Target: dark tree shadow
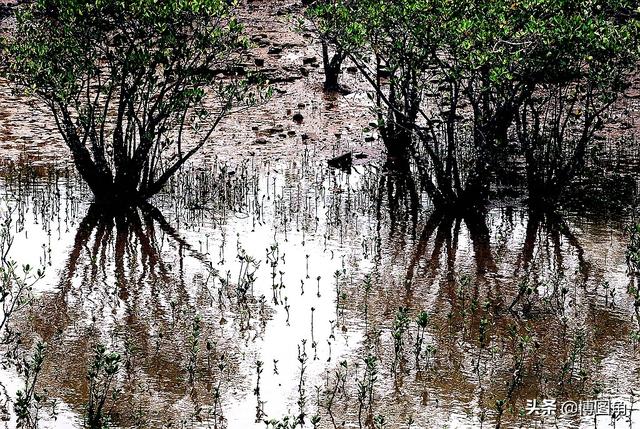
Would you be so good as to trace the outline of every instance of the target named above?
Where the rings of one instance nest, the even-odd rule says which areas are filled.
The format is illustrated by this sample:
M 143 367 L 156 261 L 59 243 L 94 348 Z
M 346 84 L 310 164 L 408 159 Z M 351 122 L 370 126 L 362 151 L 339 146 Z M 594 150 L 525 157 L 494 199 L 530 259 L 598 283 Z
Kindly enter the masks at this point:
M 577 267 L 576 272 L 582 285 L 586 285 L 591 273 L 591 264 L 586 260 L 584 249 L 578 238 L 572 231 L 567 221 L 560 213 L 551 211 L 538 211 L 529 209 L 527 213 L 527 225 L 523 245 L 515 264 L 514 276 L 526 277 L 534 267 L 537 253 L 543 253 L 548 264 L 555 266 L 555 270 L 561 273 L 565 271 L 565 264 L 566 252 L 563 248 L 563 241 L 574 251 L 577 261 Z M 524 290 L 520 290 L 509 306 L 509 310 L 513 310 L 523 297 Z
M 460 239 L 461 225 L 465 224 L 472 245 L 477 274 L 482 276 L 488 273 L 495 273 L 497 268 L 492 249 L 491 250 L 490 232 L 485 214 L 480 214 L 472 216 L 458 217 L 449 216 L 435 211 L 428 219 L 419 237 L 416 242 L 416 246 L 407 268 L 406 278 L 410 283 L 415 276 L 421 260 L 426 259 L 426 273 L 433 273 L 441 267 L 443 251 L 445 255 L 447 273 L 450 275 L 455 272 L 457 251 Z M 431 251 L 427 254 L 430 247 Z
M 174 302 L 177 307 L 187 303 L 189 298 L 185 284 L 184 259 L 186 254 L 211 267 L 205 256 L 188 244 L 155 207 L 146 204 L 116 212 L 105 211 L 104 206 L 91 205 L 77 228 L 74 241 L 55 292 L 49 295 L 47 301 L 46 322 L 38 325 L 40 335 L 46 341 L 72 323 L 74 315 L 69 314 L 78 310 L 69 306 L 70 296 L 83 301 L 97 290 L 103 290 L 102 294 L 109 298 L 107 291 L 127 307 L 128 314 L 138 314 L 143 293 L 153 304 L 154 309 L 145 309 L 158 315 L 168 317 L 166 306 L 160 302 Z M 166 253 L 172 248 L 171 258 L 168 262 Z
M 77 226 L 75 237 L 56 289 L 43 295 L 31 326 L 34 332 L 50 345 L 56 375 L 48 387 L 68 403 L 79 407 L 85 403 L 87 366 L 91 358 L 91 351 L 97 342 L 103 342 L 110 348 L 114 341 L 125 356 L 128 346 L 138 358 L 122 356 L 122 374 L 127 380 L 142 377 L 156 383 L 158 394 L 171 398 L 184 396 L 188 387 L 180 381 L 184 379 L 184 366 L 174 349 L 192 320 L 193 292 L 206 289 L 195 288 L 186 278 L 190 276 L 183 265 L 187 256 L 210 268 L 208 258 L 188 244 L 155 207 L 147 204 L 115 213 L 111 213 L 96 205 L 90 206 L 85 216 Z M 124 389 L 123 395 L 136 395 L 133 389 Z
M 378 191 L 377 206 L 377 216 L 379 220 L 382 219 L 383 204 L 386 202 L 390 223 L 389 229 L 391 234 L 398 232 L 405 232 L 408 225 L 411 229 L 411 236 L 415 237 L 420 207 L 420 197 L 416 189 L 416 183 L 411 173 L 388 169 L 385 173 L 380 176 Z
M 564 266 L 565 253 L 562 247 L 564 241 L 574 250 L 578 264 L 577 271 L 583 283 L 588 280 L 591 270 L 591 266 L 585 257 L 585 251 L 577 236 L 573 233 L 567 221 L 559 212 L 542 212 L 530 210 L 527 213 L 527 226 L 523 246 L 515 265 L 515 274 L 522 274 L 530 270 L 536 255 L 536 249 L 544 248 L 549 256 L 549 262 L 553 261 L 558 268 Z
M 463 217 L 452 217 L 434 211 L 428 218 L 422 227 L 420 234 L 415 241 L 405 273 L 406 286 L 412 284 L 418 276 L 425 279 L 432 278 L 438 270 L 444 269 L 447 279 L 453 283 L 456 279 L 456 274 L 459 270 L 459 262 L 457 258 L 463 225 L 468 235 L 464 237 L 471 246 L 476 280 L 485 281 L 496 276 L 502 276 L 497 262 L 501 257 L 497 244 L 492 242 L 493 230 L 488 214 L 467 215 Z M 566 219 L 557 213 L 543 213 L 532 211 L 525 211 L 526 225 L 520 247 L 503 249 L 509 259 L 514 262 L 513 279 L 513 290 L 504 292 L 511 294 L 518 294 L 517 279 L 527 275 L 535 263 L 536 258 L 543 258 L 546 264 L 551 265 L 557 270 L 566 270 L 565 261 L 569 251 L 577 260 L 577 273 L 582 284 L 586 284 L 590 274 L 590 265 L 585 258 L 585 252 L 578 238 L 572 231 Z M 503 212 L 503 221 L 507 223 L 512 239 L 515 232 L 513 210 Z M 511 308 L 519 301 L 517 295 Z M 495 282 L 497 287 L 500 282 Z

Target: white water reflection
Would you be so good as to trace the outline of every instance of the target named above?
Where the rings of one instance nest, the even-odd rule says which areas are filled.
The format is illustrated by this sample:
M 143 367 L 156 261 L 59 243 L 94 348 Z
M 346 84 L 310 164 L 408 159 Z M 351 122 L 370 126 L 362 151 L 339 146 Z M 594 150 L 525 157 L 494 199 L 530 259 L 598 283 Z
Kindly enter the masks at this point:
M 355 378 L 361 376 L 361 362 L 374 330 L 380 330 L 380 379 L 375 391 L 381 407 L 395 425 L 413 415 L 417 427 L 478 427 L 483 408 L 491 420 L 491 400 L 503 391 L 511 351 L 496 326 L 493 341 L 496 370 L 487 357 L 481 377 L 490 383 L 480 390 L 475 384 L 476 321 L 445 332 L 447 314 L 457 310 L 456 293 L 448 283 L 464 273 L 479 276 L 478 301 L 504 299 L 507 307 L 515 295 L 514 279 L 530 272 L 540 283 L 540 299 L 555 299 L 551 279 L 559 271 L 571 293 L 563 304 L 572 330 L 584 326 L 595 339 L 589 359 L 599 359 L 597 376 L 605 386 L 604 394 L 622 394 L 638 385 L 634 352 L 627 338 L 616 338 L 614 324 L 627 320 L 626 333 L 633 322 L 624 263 L 625 242 L 620 226 L 570 220 L 570 234 L 549 222 L 536 223 L 523 210 L 496 208 L 479 224 L 456 220 L 433 225 L 421 220 L 414 240 L 409 224 L 383 218 L 378 218 L 379 174 L 364 167 L 350 175 L 326 169 L 302 156 L 303 161 L 219 166 L 187 176 L 155 201 L 160 213 L 142 210 L 120 220 L 90 209 L 85 189 L 73 182 L 59 183 L 57 193 L 48 185 L 6 194 L 9 206 L 18 204 L 12 257 L 23 263 L 46 267 L 46 277 L 36 286 L 40 299 L 23 328 L 32 336 L 46 339 L 50 353 L 44 381 L 61 403 L 57 427 L 80 427 L 86 393 L 83 383 L 91 344 L 97 340 L 129 357 L 118 382 L 124 392 L 116 414 L 126 427 L 134 421 L 126 408 L 142 410 L 140 418 L 152 427 L 189 421 L 196 427 L 213 427 L 214 391 L 220 379 L 222 417 L 229 428 L 265 427 L 260 420 L 300 414 L 300 346 L 306 353 L 303 389 L 307 423 L 339 362 L 346 359 Z M 442 351 L 434 358 L 440 371 L 423 380 L 411 373 L 400 387 L 388 369 L 393 356 L 389 328 L 399 305 L 432 312 L 435 326 L 426 337 Z M 201 373 L 195 392 L 186 385 L 187 340 L 196 313 L 203 317 L 199 362 Z M 205 374 L 206 339 L 212 342 L 214 367 L 225 354 L 226 369 Z M 252 257 L 257 267 L 246 291 L 237 291 L 247 276 L 239 274 L 248 262 L 237 255 Z M 373 273 L 376 283 L 368 302 L 369 317 L 364 321 L 364 275 Z M 545 318 L 534 306 L 530 317 L 544 323 L 536 331 L 543 342 Z M 561 418 L 544 424 L 579 427 L 578 420 Z M 613 308 L 601 287 L 606 281 L 616 292 Z M 538 388 L 524 388 L 517 400 L 520 407 Z M 340 418 L 356 428 L 353 407 Z M 6 383 L 14 393 L 20 383 L 9 373 Z M 258 396 L 256 390 L 258 361 L 263 362 Z M 247 293 L 247 301 L 239 305 L 239 293 Z M 344 406 L 354 406 L 354 392 Z M 555 338 L 544 345 L 559 347 Z M 330 423 L 324 413 L 321 428 Z

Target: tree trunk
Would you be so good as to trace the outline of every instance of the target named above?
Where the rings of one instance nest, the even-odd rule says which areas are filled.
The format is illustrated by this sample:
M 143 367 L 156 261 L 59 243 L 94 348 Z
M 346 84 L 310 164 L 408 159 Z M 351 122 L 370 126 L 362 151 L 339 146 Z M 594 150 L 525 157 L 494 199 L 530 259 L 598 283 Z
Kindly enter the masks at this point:
M 328 44 L 326 41 L 322 41 L 323 64 L 325 77 L 324 88 L 325 91 L 338 91 L 340 88 L 339 81 L 339 77 L 341 70 L 342 63 L 345 57 L 345 55 L 341 49 L 337 48 L 333 56 L 330 56 Z

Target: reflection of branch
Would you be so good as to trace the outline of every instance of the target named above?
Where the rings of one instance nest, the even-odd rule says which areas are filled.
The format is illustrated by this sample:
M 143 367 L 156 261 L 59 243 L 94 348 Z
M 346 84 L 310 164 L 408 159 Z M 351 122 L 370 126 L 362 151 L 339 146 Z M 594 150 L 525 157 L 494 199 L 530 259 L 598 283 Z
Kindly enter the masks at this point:
M 575 248 L 578 260 L 579 269 L 584 281 L 588 279 L 590 268 L 590 264 L 585 260 L 584 249 L 575 235 L 574 235 L 565 219 L 560 215 L 556 213 L 551 213 L 547 216 L 548 222 L 548 228 L 553 230 L 566 238 L 571 246 Z
M 538 233 L 541 221 L 541 214 L 538 212 L 530 211 L 528 214 L 525 238 L 522 251 L 517 260 L 516 265 L 516 270 L 521 264 L 526 273 L 533 258 Z
M 542 224 L 546 228 L 547 232 L 551 237 L 546 239 L 552 241 L 556 260 L 557 268 L 561 270 L 563 263 L 563 252 L 560 240 L 561 235 L 566 238 L 570 246 L 576 249 L 576 253 L 578 260 L 579 271 L 583 278 L 584 283 L 588 279 L 590 268 L 590 264 L 585 260 L 584 249 L 577 238 L 571 231 L 569 226 L 564 218 L 559 214 L 555 212 L 542 212 L 529 210 L 525 238 L 523 245 L 522 251 L 516 263 L 516 270 L 518 270 L 521 266 L 525 273 L 529 272 L 530 265 L 534 257 L 535 248 L 538 243 L 538 239 Z M 511 312 L 526 291 L 521 287 L 518 293 L 508 308 Z
M 429 265 L 434 273 L 438 267 L 443 246 L 446 245 L 447 255 L 447 259 L 451 256 L 450 252 L 451 248 L 450 247 L 452 240 L 452 226 L 454 222 L 454 218 L 450 217 L 444 217 L 441 221 L 438 227 L 438 231 L 436 235 Z M 459 219 L 456 219 L 456 224 L 459 225 Z M 456 232 L 459 232 L 459 228 Z
M 102 215 L 100 208 L 93 203 L 89 208 L 86 215 L 80 223 L 77 229 L 73 247 L 68 259 L 62 279 L 64 280 L 61 285 L 63 292 L 66 292 L 66 289 L 70 287 L 71 281 L 77 269 L 77 267 L 83 249 L 87 244 L 96 226 L 100 222 Z
M 444 246 L 447 257 L 447 274 L 451 274 L 454 268 L 456 252 L 459 238 L 461 223 L 464 219 L 472 244 L 478 273 L 482 275 L 488 272 L 495 273 L 497 268 L 491 247 L 490 236 L 485 215 L 469 216 L 462 218 L 456 218 L 441 215 L 435 211 L 430 217 L 421 235 L 408 267 L 406 275 L 407 284 L 411 283 L 420 260 L 425 254 L 430 240 L 435 231 L 436 234 L 428 264 L 433 273 L 439 268 L 440 258 Z
M 378 219 L 380 219 L 382 201 L 382 197 L 384 186 L 386 183 L 387 203 L 390 220 L 390 231 L 392 235 L 395 231 L 399 212 L 402 213 L 400 203 L 405 203 L 406 208 L 411 216 L 412 228 L 412 235 L 415 239 L 415 231 L 417 223 L 418 211 L 420 204 L 420 198 L 416 189 L 416 185 L 411 172 L 396 171 L 381 175 L 379 186 L 379 196 L 377 206 Z M 406 199 L 408 193 L 409 199 Z
M 144 203 L 139 207 L 145 214 L 158 223 L 162 231 L 183 247 L 187 249 L 190 253 L 190 255 L 209 266 L 209 262 L 206 256 L 192 247 L 178 232 L 174 227 L 169 224 L 161 212 L 155 207 L 148 203 Z
M 112 225 L 107 222 L 100 222 L 97 229 L 94 241 L 94 245 L 91 252 L 94 256 L 94 261 L 104 261 L 106 257 L 106 247 L 111 233 Z M 91 279 L 92 283 L 96 281 L 98 273 L 98 267 L 102 266 L 104 270 L 104 264 L 92 263 Z
M 465 216 L 464 220 L 469 232 L 473 247 L 477 270 L 479 274 L 484 274 L 488 271 L 492 273 L 496 272 L 497 268 L 491 247 L 490 232 L 487 223 L 485 214 L 477 214 Z
M 86 270 L 87 275 L 83 277 L 82 285 L 95 285 L 100 275 L 107 277 L 110 267 L 114 268 L 115 282 L 118 288 L 119 298 L 126 302 L 130 288 L 142 287 L 145 281 L 155 285 L 154 279 L 157 275 L 168 285 L 171 270 L 166 267 L 156 237 L 156 225 L 182 248 L 186 248 L 197 259 L 209 265 L 205 256 L 193 249 L 167 221 L 157 209 L 146 202 L 142 207 L 133 207 L 121 212 L 116 213 L 105 211 L 103 207 L 93 204 L 88 209 L 87 213 L 78 226 L 72 248 L 60 280 L 59 293 L 55 301 L 55 310 L 51 312 L 58 320 L 50 326 L 63 324 L 62 318 L 66 318 L 67 298 L 74 279 L 78 277 L 79 269 Z M 134 279 L 138 268 L 142 271 L 138 278 Z M 180 251 L 179 258 L 184 258 Z
M 538 234 L 542 225 L 546 227 L 547 232 L 552 235 L 551 239 L 553 240 L 556 254 L 556 258 L 559 264 L 562 260 L 562 250 L 560 246 L 559 236 L 562 236 L 566 238 L 569 245 L 575 248 L 579 267 L 583 280 L 587 280 L 590 270 L 590 264 L 586 261 L 584 249 L 577 238 L 572 232 L 566 220 L 559 214 L 555 212 L 547 212 L 529 211 L 525 239 L 521 254 L 515 266 L 520 267 L 527 271 L 534 256 L 534 252 L 538 239 Z
M 435 230 L 439 227 L 443 217 L 439 212 L 433 212 L 430 216 L 418 241 L 418 244 L 407 269 L 406 278 L 406 285 L 410 285 L 415 273 L 416 267 L 424 254 L 425 254 L 428 243 Z
M 447 274 L 450 275 L 454 272 L 456 254 L 458 247 L 458 242 L 461 224 L 461 218 L 455 219 L 455 224 L 453 228 L 453 234 L 447 238 Z

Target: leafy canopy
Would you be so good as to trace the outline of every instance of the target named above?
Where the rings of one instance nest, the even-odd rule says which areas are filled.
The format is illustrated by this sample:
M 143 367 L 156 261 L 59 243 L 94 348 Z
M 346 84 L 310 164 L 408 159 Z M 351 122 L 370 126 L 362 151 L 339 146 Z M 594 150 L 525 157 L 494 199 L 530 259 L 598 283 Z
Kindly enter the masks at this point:
M 389 153 L 401 153 L 396 146 L 404 146 L 419 168 L 423 185 L 431 196 L 443 202 L 486 193 L 490 170 L 499 168 L 499 158 L 513 135 L 518 137 L 529 162 L 553 162 L 548 174 L 561 176 L 557 182 L 563 182 L 578 170 L 586 145 L 601 122 L 599 117 L 626 87 L 630 74 L 635 70 L 640 51 L 640 22 L 637 2 L 630 0 L 501 0 L 492 1 L 456 0 L 335 0 L 316 5 L 317 20 L 349 54 L 374 90 L 378 118 Z

